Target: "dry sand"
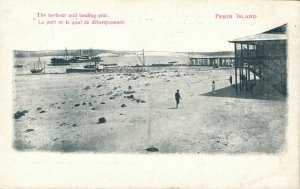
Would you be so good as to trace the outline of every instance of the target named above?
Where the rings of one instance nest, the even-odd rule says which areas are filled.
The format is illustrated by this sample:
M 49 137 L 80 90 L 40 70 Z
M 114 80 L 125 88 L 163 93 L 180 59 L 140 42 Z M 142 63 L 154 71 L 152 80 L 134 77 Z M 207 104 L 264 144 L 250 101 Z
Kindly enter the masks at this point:
M 144 150 L 150 147 L 155 147 L 159 149 L 159 153 L 214 153 L 218 152 L 229 153 L 275 153 L 283 150 L 285 146 L 286 118 L 287 105 L 285 100 L 264 100 L 245 95 L 237 96 L 234 92 L 234 88 L 229 86 L 229 76 L 234 74 L 234 68 L 213 69 L 206 67 L 189 68 L 185 67 L 153 69 L 147 72 L 127 74 L 121 73 L 73 74 L 20 75 L 15 77 L 15 87 L 14 112 L 28 110 L 26 114 L 20 118 L 15 120 L 15 138 L 14 147 L 19 150 L 82 152 L 82 151 L 124 153 L 149 153 Z M 178 88 L 183 99 L 176 110 L 174 95 Z M 216 80 L 216 96 L 211 96 L 211 81 Z M 101 124 L 97 123 L 100 117 L 105 117 L 107 122 Z M 134 99 L 126 97 L 134 95 Z M 123 103 L 127 107 L 120 107 Z

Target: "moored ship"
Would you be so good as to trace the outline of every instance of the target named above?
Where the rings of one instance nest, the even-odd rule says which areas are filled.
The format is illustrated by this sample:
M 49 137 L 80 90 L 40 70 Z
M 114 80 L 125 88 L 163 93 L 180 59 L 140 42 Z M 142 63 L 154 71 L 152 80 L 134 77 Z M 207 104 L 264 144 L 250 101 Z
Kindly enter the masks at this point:
M 98 63 L 104 61 L 98 56 L 92 56 L 92 50 L 90 50 L 90 56 L 84 55 L 82 55 L 82 51 L 80 49 L 80 55 L 78 56 L 69 57 L 67 49 L 66 48 L 65 53 L 63 58 L 51 58 L 51 66 L 60 66 L 69 65 L 75 63 L 85 63 L 96 62 Z
M 39 59 L 37 63 L 34 63 L 34 68 L 30 69 L 30 70 L 32 74 L 43 73 L 41 72 L 45 69 L 41 67 L 41 65 L 40 56 Z

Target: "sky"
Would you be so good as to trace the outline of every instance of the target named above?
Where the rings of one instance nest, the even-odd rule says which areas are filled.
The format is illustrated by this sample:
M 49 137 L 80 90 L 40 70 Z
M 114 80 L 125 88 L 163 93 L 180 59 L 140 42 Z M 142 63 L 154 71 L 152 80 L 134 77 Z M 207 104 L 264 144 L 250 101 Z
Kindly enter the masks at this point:
M 23 1 L 14 1 L 14 3 L 8 3 L 4 10 L 8 12 L 5 20 L 10 28 L 6 32 L 10 35 L 14 35 L 14 39 L 11 43 L 13 50 L 52 50 L 68 48 L 69 49 L 85 49 L 89 48 L 113 50 L 133 50 L 158 51 L 193 52 L 234 51 L 234 46 L 227 41 L 263 32 L 272 28 L 289 22 L 294 14 L 287 13 L 285 8 L 286 4 L 263 2 L 256 2 L 256 3 L 236 1 L 229 1 L 225 2 L 221 1 L 158 1 L 154 0 L 150 1 L 119 1 L 115 0 L 111 1 L 38 1 L 34 0 L 27 3 Z M 121 25 L 79 25 L 65 24 L 61 25 L 57 24 L 53 25 L 39 24 L 37 22 L 59 20 L 63 21 L 66 19 L 41 18 L 37 17 L 37 13 L 49 13 L 53 14 L 58 13 L 73 14 L 78 13 L 105 14 L 109 15 L 108 20 L 121 20 L 125 23 Z M 248 15 L 256 15 L 256 19 L 236 19 L 235 14 Z M 216 14 L 221 15 L 233 15 L 233 19 L 222 19 L 216 18 Z M 78 18 L 79 21 L 83 19 Z

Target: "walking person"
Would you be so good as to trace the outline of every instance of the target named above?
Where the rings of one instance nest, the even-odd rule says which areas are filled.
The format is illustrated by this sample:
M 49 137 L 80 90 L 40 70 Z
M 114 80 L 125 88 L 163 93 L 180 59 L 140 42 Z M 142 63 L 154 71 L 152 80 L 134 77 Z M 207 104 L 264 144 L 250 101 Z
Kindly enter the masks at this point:
M 212 84 L 212 95 L 215 95 L 215 81 L 213 81 Z
M 178 107 L 178 105 L 181 98 L 179 91 L 178 89 L 176 93 L 175 93 L 176 107 L 177 109 Z
M 230 84 L 232 87 L 232 75 L 230 75 L 229 82 L 230 80 Z

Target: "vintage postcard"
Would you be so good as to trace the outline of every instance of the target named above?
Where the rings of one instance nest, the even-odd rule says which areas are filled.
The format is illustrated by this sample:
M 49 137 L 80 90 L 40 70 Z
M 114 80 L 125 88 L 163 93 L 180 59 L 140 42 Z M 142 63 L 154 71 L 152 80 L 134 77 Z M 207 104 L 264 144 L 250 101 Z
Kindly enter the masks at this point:
M 12 1 L 2 0 L 0 11 L 0 44 L 1 97 L 0 188 L 203 188 L 299 188 L 299 63 L 300 42 L 299 35 L 300 3 L 292 1 L 155 1 L 117 0 L 109 1 L 24 1 L 20 0 Z

